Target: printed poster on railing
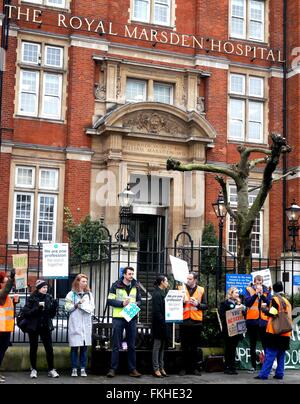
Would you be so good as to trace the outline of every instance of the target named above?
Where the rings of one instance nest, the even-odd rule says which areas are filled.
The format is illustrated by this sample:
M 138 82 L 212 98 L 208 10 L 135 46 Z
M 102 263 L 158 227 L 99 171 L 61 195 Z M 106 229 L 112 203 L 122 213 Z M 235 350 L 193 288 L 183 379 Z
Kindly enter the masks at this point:
M 26 289 L 27 287 L 27 279 L 28 259 L 28 255 L 26 254 L 14 254 L 16 255 L 12 255 L 12 265 L 16 272 L 15 279 L 15 286 L 16 290 Z
M 53 279 L 63 279 L 68 278 L 69 272 L 69 247 L 67 243 L 53 243 L 49 244 L 43 244 L 43 277 Z

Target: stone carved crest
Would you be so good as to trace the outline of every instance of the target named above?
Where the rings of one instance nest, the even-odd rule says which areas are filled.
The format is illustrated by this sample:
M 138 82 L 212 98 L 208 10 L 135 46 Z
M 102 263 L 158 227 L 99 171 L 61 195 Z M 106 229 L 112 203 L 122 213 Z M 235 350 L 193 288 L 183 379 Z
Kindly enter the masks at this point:
M 173 118 L 169 117 L 167 114 L 154 112 L 141 112 L 139 113 L 130 115 L 130 116 L 125 118 L 123 122 L 123 127 L 128 127 L 135 131 L 156 134 L 166 134 L 174 136 L 179 136 L 185 132 L 184 126 L 178 121 Z
M 95 97 L 97 100 L 104 101 L 106 100 L 106 86 L 103 84 L 96 83 L 95 86 Z

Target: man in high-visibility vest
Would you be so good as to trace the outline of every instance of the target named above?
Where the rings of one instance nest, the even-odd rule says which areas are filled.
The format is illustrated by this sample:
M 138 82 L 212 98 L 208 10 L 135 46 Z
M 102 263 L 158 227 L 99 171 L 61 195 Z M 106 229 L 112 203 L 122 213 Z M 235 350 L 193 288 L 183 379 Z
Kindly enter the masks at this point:
M 141 375 L 136 369 L 136 354 L 135 347 L 136 335 L 137 315 L 127 322 L 121 313 L 125 306 L 126 306 L 130 303 L 134 303 L 139 307 L 141 304 L 141 295 L 139 283 L 133 278 L 134 270 L 132 267 L 125 267 L 123 271 L 123 276 L 111 286 L 107 303 L 113 307 L 112 336 L 113 336 L 112 341 L 113 344 L 112 349 L 111 366 L 107 376 L 111 378 L 115 376 L 119 363 L 119 351 L 122 344 L 123 336 L 123 331 L 126 330 L 126 338 L 128 353 L 128 360 L 129 376 L 134 377 L 140 377 Z
M 14 284 L 15 272 L 16 271 L 12 270 L 9 279 L 4 272 L 0 272 L 0 368 L 2 363 L 4 356 L 9 346 L 11 333 L 14 329 L 14 305 L 12 299 L 8 296 Z M 5 383 L 5 377 L 0 375 L 0 383 Z
M 245 301 L 245 305 L 247 308 L 246 317 L 247 327 L 247 331 L 249 338 L 250 344 L 250 348 L 251 362 L 252 366 L 249 372 L 253 374 L 256 370 L 256 348 L 258 339 L 260 339 L 265 353 L 266 348 L 265 341 L 266 331 L 268 320 L 268 318 L 262 309 L 270 306 L 271 298 L 271 293 L 269 289 L 263 284 L 263 277 L 260 275 L 255 276 L 253 281 L 253 285 L 246 288 Z
M 266 380 L 271 372 L 274 361 L 277 359 L 277 367 L 275 373 L 274 379 L 282 380 L 284 376 L 285 358 L 286 352 L 289 348 L 290 338 L 292 334 L 292 330 L 281 334 L 276 333 L 273 327 L 273 318 L 277 316 L 279 312 L 283 311 L 286 312 L 291 324 L 292 329 L 292 310 L 291 305 L 287 299 L 283 294 L 283 285 L 281 281 L 274 284 L 273 287 L 274 295 L 271 302 L 270 309 L 266 308 L 265 311 L 269 318 L 266 332 L 266 353 L 265 360 L 259 375 L 254 378 L 257 379 Z
M 183 367 L 179 373 L 179 375 L 183 376 L 188 372 L 189 372 L 195 375 L 201 376 L 201 372 L 197 369 L 198 355 L 198 348 L 200 344 L 200 340 L 203 322 L 203 311 L 208 309 L 204 288 L 197 285 L 197 274 L 193 272 L 190 272 L 187 278 L 187 282 L 183 287 L 179 287 L 183 292 L 184 296 L 183 319 L 183 323 L 180 327 L 181 346 L 183 361 Z

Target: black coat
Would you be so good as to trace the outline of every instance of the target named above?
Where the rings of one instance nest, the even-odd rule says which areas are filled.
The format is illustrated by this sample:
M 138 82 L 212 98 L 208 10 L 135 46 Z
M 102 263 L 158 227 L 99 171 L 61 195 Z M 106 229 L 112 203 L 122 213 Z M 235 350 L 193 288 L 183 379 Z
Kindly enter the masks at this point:
M 31 331 L 35 332 L 41 329 L 47 329 L 51 332 L 54 328 L 53 326 L 52 319 L 56 316 L 58 305 L 58 301 L 53 299 L 53 297 L 49 294 L 42 294 L 36 291 L 29 296 L 28 300 L 23 309 L 24 316 L 27 320 L 26 327 L 29 332 Z M 44 307 L 39 306 L 39 302 L 46 302 Z
M 167 340 L 169 335 L 169 325 L 165 321 L 165 299 L 166 295 L 165 291 L 157 287 L 156 287 L 152 295 L 152 337 L 155 339 Z

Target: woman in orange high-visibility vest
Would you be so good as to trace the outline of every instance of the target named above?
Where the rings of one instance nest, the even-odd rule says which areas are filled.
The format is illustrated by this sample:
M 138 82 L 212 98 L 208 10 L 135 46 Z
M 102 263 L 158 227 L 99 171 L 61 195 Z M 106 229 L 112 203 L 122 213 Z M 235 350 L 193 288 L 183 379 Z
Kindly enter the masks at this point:
M 247 287 L 245 297 L 245 305 L 247 308 L 246 316 L 247 326 L 247 333 L 249 337 L 250 344 L 250 348 L 251 362 L 252 366 L 250 370 L 251 373 L 254 373 L 256 369 L 256 348 L 258 339 L 262 340 L 261 341 L 264 353 L 266 349 L 265 339 L 266 341 L 266 330 L 268 321 L 268 317 L 264 313 L 262 310 L 263 307 L 269 307 L 271 300 L 271 292 L 267 287 L 263 285 L 263 277 L 259 275 L 255 276 L 253 285 Z
M 13 302 L 9 295 L 14 283 L 15 273 L 16 271 L 12 270 L 9 279 L 5 273 L 1 272 L 0 275 L 0 368 L 2 363 L 4 356 L 9 346 L 11 333 L 14 329 L 14 307 Z M 0 375 L 0 383 L 5 383 L 5 377 Z
M 276 282 L 273 286 L 274 295 L 272 299 L 270 309 L 266 309 L 265 311 L 269 318 L 266 335 L 266 354 L 264 363 L 259 375 L 255 377 L 257 379 L 266 380 L 271 372 L 274 361 L 277 359 L 277 366 L 274 378 L 277 379 L 282 380 L 284 376 L 285 354 L 289 347 L 290 339 L 292 332 L 289 332 L 281 334 L 275 334 L 272 323 L 272 318 L 276 316 L 279 312 L 283 310 L 288 313 L 290 320 L 292 319 L 291 310 L 291 306 L 289 302 L 283 294 L 283 286 L 282 282 Z

